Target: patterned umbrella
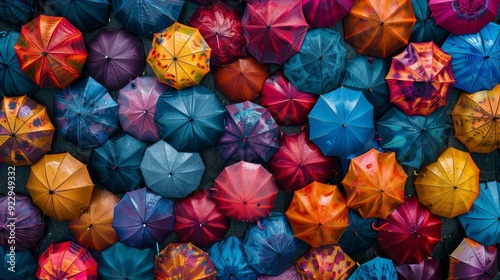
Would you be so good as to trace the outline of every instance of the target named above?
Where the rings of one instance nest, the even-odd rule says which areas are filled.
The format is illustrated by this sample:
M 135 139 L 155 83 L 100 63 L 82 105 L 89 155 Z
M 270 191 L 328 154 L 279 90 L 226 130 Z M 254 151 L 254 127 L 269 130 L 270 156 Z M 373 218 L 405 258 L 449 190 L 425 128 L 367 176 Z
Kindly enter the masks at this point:
M 327 245 L 329 246 L 316 247 L 309 249 L 304 255 L 297 259 L 295 263 L 297 270 L 301 277 L 301 279 L 346 279 L 355 266 L 355 262 L 347 255 L 342 250 L 339 246 L 333 245 Z
M 249 266 L 245 259 L 242 247 L 242 243 L 240 239 L 234 236 L 230 236 L 225 239 L 214 244 L 206 250 L 212 261 L 217 272 L 217 277 L 224 279 L 255 279 L 258 275 Z
M 336 23 L 349 14 L 355 1 L 351 0 L 302 0 L 302 8 L 306 19 L 309 24 L 311 28 L 324 27 L 329 28 L 333 27 Z
M 141 250 L 133 247 L 127 246 L 119 242 L 103 251 L 99 260 L 99 264 L 98 271 L 100 279 L 108 280 L 117 279 L 131 279 L 154 280 L 154 253 L 152 249 L 148 248 Z
M 361 279 L 368 280 L 376 280 L 381 279 L 394 280 L 398 279 L 395 268 L 393 262 L 389 259 L 377 257 L 367 262 L 362 264 L 350 275 L 348 279 L 351 280 Z
M 190 243 L 170 243 L 155 258 L 155 278 L 159 280 L 176 279 L 190 279 L 194 280 L 211 279 L 215 280 L 217 272 L 208 254 Z
M 455 250 L 450 254 L 450 268 L 448 278 L 451 279 L 494 279 L 494 278 L 498 271 L 497 262 L 497 250 L 495 246 L 491 246 L 487 247 L 479 243 L 468 238 L 464 238 Z

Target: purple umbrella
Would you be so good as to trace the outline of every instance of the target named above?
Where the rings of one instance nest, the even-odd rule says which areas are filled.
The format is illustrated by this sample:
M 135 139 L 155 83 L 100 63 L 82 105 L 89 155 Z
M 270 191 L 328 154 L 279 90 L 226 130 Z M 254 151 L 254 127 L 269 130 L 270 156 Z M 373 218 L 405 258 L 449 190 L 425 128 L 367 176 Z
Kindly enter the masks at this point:
M 494 279 L 494 278 L 498 271 L 497 264 L 497 250 L 494 245 L 487 247 L 469 238 L 464 238 L 455 250 L 450 254 L 450 268 L 448 278 L 451 279 Z
M 256 279 L 259 280 L 300 280 L 301 278 L 296 269 L 295 265 L 290 265 L 286 270 L 279 275 L 277 276 L 265 275 L 261 275 Z
M 441 271 L 439 265 L 440 265 L 440 261 L 436 259 L 426 259 L 421 262 L 417 264 L 413 264 L 407 263 L 396 266 L 396 270 L 398 275 L 401 279 L 412 280 L 438 280 L 443 279 L 441 276 Z
M 143 49 L 142 41 L 138 38 L 122 29 L 103 29 L 87 43 L 87 48 L 88 52 L 87 63 L 87 68 L 91 76 L 100 83 L 110 90 L 118 90 L 127 84 L 130 80 L 140 76 L 145 66 L 145 57 Z

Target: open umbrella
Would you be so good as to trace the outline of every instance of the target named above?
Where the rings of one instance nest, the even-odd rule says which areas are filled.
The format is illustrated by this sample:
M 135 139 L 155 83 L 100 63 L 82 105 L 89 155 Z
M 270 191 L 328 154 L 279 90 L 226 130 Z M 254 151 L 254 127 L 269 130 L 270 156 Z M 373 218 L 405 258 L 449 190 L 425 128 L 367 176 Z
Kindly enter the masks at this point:
M 437 161 L 426 166 L 418 175 L 414 183 L 417 193 L 419 201 L 424 205 L 429 208 L 432 213 L 438 215 L 448 218 L 452 218 L 459 215 L 467 213 L 478 196 L 480 191 L 479 184 L 479 175 L 480 171 L 469 153 L 450 147 L 449 147 L 438 157 Z
M 82 33 L 77 29 L 63 17 L 57 17 L 41 15 L 28 23 L 22 26 L 19 38 L 14 47 L 22 71 L 39 86 L 43 88 L 64 88 L 79 76 L 85 62 L 87 55 Z
M 396 280 L 398 279 L 396 271 L 393 262 L 389 259 L 377 257 L 367 262 L 362 264 L 350 275 L 348 279 L 357 280 L 355 279 L 374 280 L 383 279 L 392 280 Z
M 18 26 L 23 24 L 27 22 L 32 19 L 32 18 L 35 13 L 35 9 L 37 1 L 33 0 L 2 0 L 0 3 L 0 18 L 4 21 Z
M 349 209 L 348 215 L 348 219 L 349 225 L 342 235 L 338 242 L 340 246 L 348 255 L 352 255 L 361 253 L 366 251 L 375 245 L 377 238 L 377 231 L 373 229 L 372 224 L 376 223 L 378 219 L 372 218 L 364 219 L 360 216 L 356 210 Z
M 443 279 L 441 275 L 440 265 L 440 261 L 437 259 L 432 259 L 428 258 L 417 264 L 413 264 L 407 263 L 399 265 L 395 267 L 399 277 L 405 280 L 439 280 Z
M 0 245 L 0 260 L 2 260 L 2 264 L 0 267 L 0 278 L 7 280 L 15 280 L 24 279 L 28 280 L 37 279 L 35 275 L 37 267 L 37 262 L 29 250 L 14 250 L 14 260 L 11 259 L 12 252 L 5 248 Z
M 47 113 L 47 108 L 43 106 L 27 96 L 19 97 L 4 97 L 0 105 L 0 161 L 14 166 L 31 165 L 38 161 L 41 157 L 49 151 L 52 143 L 53 135 L 55 130 Z
M 205 169 L 205 166 L 199 153 L 179 152 L 164 141 L 161 140 L 147 148 L 140 164 L 140 170 L 149 189 L 165 197 L 176 198 L 180 198 L 185 197 L 198 188 Z
M 258 276 L 257 280 L 299 280 L 301 279 L 294 264 L 292 264 L 280 274 L 276 276 L 266 275 L 263 274 Z
M 350 14 L 354 1 L 352 0 L 302 0 L 302 8 L 306 19 L 309 25 L 313 28 L 322 27 L 331 28 L 344 17 Z
M 98 273 L 100 279 L 133 279 L 154 280 L 154 253 L 152 249 L 148 248 L 141 250 L 133 247 L 127 246 L 119 242 L 113 245 L 102 252 L 99 261 Z
M 215 0 L 194 0 L 194 1 L 203 6 L 207 6 L 214 3 L 215 2 L 217 1 Z M 216 2 L 219 3 L 221 2 Z
M 216 145 L 219 139 L 224 134 L 225 121 L 227 113 L 225 108 L 214 93 L 204 86 L 194 86 L 178 91 L 175 90 L 163 93 L 158 99 L 155 114 L 155 122 L 162 138 L 177 150 L 183 152 L 199 152 L 205 149 Z
M 400 164 L 412 167 L 418 169 L 436 160 L 439 155 L 448 147 L 448 136 L 452 127 L 448 122 L 444 108 L 438 109 L 427 117 L 421 116 L 408 116 L 403 112 L 397 108 L 393 108 L 383 115 L 377 123 L 378 134 L 381 139 L 381 146 L 386 150 L 396 152 L 397 159 Z
M 322 94 L 333 90 L 338 86 L 345 72 L 345 68 L 347 53 L 344 43 L 340 33 L 331 29 L 325 28 L 316 28 L 308 31 L 299 52 L 291 56 L 284 64 L 283 70 L 285 75 L 298 90 L 315 94 Z
M 349 225 L 348 218 L 348 211 L 345 199 L 336 185 L 330 185 L 317 182 L 314 182 L 301 189 L 295 191 L 291 202 L 285 213 L 290 223 L 294 236 L 304 241 L 313 247 L 317 247 L 332 244 L 337 244 L 340 237 Z
M 386 78 L 390 93 L 390 101 L 397 106 L 408 115 L 419 115 L 428 116 L 435 110 L 446 105 L 447 98 L 455 82 L 451 67 L 451 63 L 452 57 L 444 52 L 433 42 L 426 42 L 422 43 L 411 43 L 401 52 L 392 58 L 392 63 Z
M 95 80 L 110 90 L 119 90 L 130 82 L 129 81 L 141 75 L 145 65 L 145 59 L 142 42 L 140 39 L 120 28 L 114 28 L 112 29 L 103 29 L 87 43 L 88 53 L 86 66 L 89 73 Z
M 56 10 L 57 14 L 64 17 L 76 27 L 83 32 L 90 32 L 107 24 L 108 15 L 111 5 L 110 0 L 51 0 L 48 1 L 52 8 Z
M 439 46 L 441 46 L 449 33 L 446 29 L 436 24 L 435 20 L 432 16 L 432 13 L 428 5 L 430 0 L 411 0 L 412 5 L 414 12 L 416 22 L 410 37 L 410 42 L 428 42 L 432 41 Z
M 217 147 L 220 156 L 229 164 L 242 160 L 257 163 L 267 163 L 279 146 L 278 140 L 280 132 L 280 128 L 276 123 L 267 109 L 249 101 L 240 103 L 227 105 L 226 107 L 228 114 L 226 121 L 225 133 L 219 140 Z
M 48 154 L 41 158 L 38 162 L 31 166 L 30 174 L 26 186 L 33 201 L 42 211 L 45 215 L 60 221 L 79 218 L 84 210 L 88 208 L 94 186 L 87 169 L 86 165 L 75 158 L 68 152 L 66 153 Z
M 145 188 L 141 188 L 127 193 L 114 208 L 114 215 L 112 225 L 118 235 L 120 241 L 126 245 L 141 249 L 153 247 L 157 243 L 161 244 L 173 231 L 175 222 L 174 211 L 174 202 L 167 198 L 162 197 L 149 191 Z
M 234 236 L 230 236 L 225 239 L 214 244 L 206 250 L 212 261 L 217 272 L 217 276 L 221 279 L 255 279 L 257 276 L 256 272 L 251 269 L 245 259 L 242 247 L 242 243 L 240 239 Z
M 193 28 L 176 22 L 159 33 L 155 33 L 152 42 L 152 47 L 147 58 L 147 61 L 160 81 L 179 90 L 199 84 L 204 76 L 210 71 L 210 57 L 211 49 L 203 38 L 197 28 Z M 175 3 L 176 1 L 170 1 Z
M 494 279 L 498 271 L 497 262 L 497 250 L 495 246 L 485 246 L 468 238 L 464 238 L 455 250 L 450 254 L 450 267 L 448 279 Z
M 255 58 L 262 63 L 268 63 L 283 64 L 290 56 L 299 51 L 302 44 L 308 28 L 302 9 L 302 0 L 285 1 L 275 0 L 255 0 L 247 3 L 242 20 L 243 34 L 247 43 L 247 51 L 252 54 Z
M 347 157 L 347 156 L 363 147 L 374 130 L 373 107 L 363 95 L 360 91 L 356 91 L 341 87 L 326 94 L 321 95 L 309 115 L 310 139 L 320 148 L 324 155 L 331 156 Z
M 302 256 L 296 260 L 295 264 L 298 272 L 302 279 L 346 279 L 355 266 L 355 262 L 338 246 L 334 245 L 327 245 L 329 246 L 315 247 L 311 248 Z
M 343 19 L 345 37 L 346 41 L 353 45 L 360 54 L 365 54 L 385 58 L 389 56 L 401 48 L 407 45 L 412 31 L 416 21 L 410 0 L 385 0 L 379 1 L 361 0 L 355 2 L 349 15 Z

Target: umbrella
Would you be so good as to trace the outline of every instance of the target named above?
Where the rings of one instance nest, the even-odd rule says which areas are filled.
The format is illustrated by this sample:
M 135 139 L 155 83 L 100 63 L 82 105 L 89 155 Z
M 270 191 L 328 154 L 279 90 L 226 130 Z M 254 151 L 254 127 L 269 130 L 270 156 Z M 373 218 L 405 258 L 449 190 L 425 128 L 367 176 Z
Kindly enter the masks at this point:
M 45 215 L 61 221 L 79 218 L 84 210 L 88 208 L 94 186 L 87 169 L 86 165 L 75 158 L 68 152 L 64 153 L 48 154 L 41 158 L 38 162 L 31 166 L 31 171 L 26 186 L 33 201 L 42 211 Z
M 19 38 L 19 33 L 14 31 L 0 33 L 0 77 L 3 77 L 0 80 L 0 98 L 2 95 L 9 96 L 20 96 L 33 93 L 40 88 L 28 77 L 20 70 L 19 62 L 14 50 L 14 46 Z M 1 6 L 5 1 L 0 3 Z M 15 0 L 10 2 L 16 2 Z
M 264 275 L 259 275 L 257 279 L 258 280 L 299 280 L 301 279 L 294 264 L 292 264 L 280 274 L 278 276 Z
M 417 193 L 419 201 L 424 205 L 429 208 L 432 213 L 438 215 L 448 218 L 452 218 L 459 215 L 467 213 L 478 196 L 480 191 L 479 184 L 479 170 L 469 153 L 458 150 L 450 146 L 438 157 L 437 161 L 426 166 L 418 175 L 414 183 Z
M 441 48 L 445 52 L 453 57 L 452 62 L 452 69 L 456 82 L 455 87 L 465 91 L 471 93 L 483 90 L 490 90 L 500 82 L 500 37 L 496 36 L 500 33 L 500 25 L 494 23 L 490 23 L 477 33 L 473 34 L 456 35 L 450 34 L 445 41 Z
M 333 90 L 338 86 L 345 72 L 347 51 L 340 33 L 331 29 L 325 28 L 316 28 L 308 31 L 299 52 L 291 56 L 284 64 L 284 74 L 298 90 L 315 94 L 322 94 Z
M 437 259 L 430 259 L 428 258 L 417 264 L 411 264 L 407 263 L 399 265 L 395 267 L 399 277 L 406 280 L 438 280 L 443 279 L 441 275 L 440 265 L 440 261 Z
M 34 14 L 37 1 L 33 0 L 2 0 L 0 3 L 0 18 L 4 21 L 18 26 L 23 24 L 27 22 L 32 18 Z
M 114 216 L 112 226 L 115 230 L 121 242 L 128 246 L 131 246 L 142 250 L 149 247 L 153 247 L 156 243 L 162 243 L 173 231 L 175 222 L 174 211 L 174 202 L 167 198 L 162 197 L 151 192 L 145 188 L 141 188 L 133 191 L 127 192 L 120 202 L 114 208 Z
M 128 31 L 133 33 L 138 36 L 145 37 L 152 37 L 153 33 L 161 31 L 161 29 L 174 23 L 179 17 L 185 1 L 183 0 L 155 1 L 157 0 L 111 0 L 113 9 L 112 10 L 115 17 L 124 27 Z
M 251 269 L 245 259 L 242 247 L 242 243 L 240 239 L 234 236 L 230 236 L 225 239 L 214 244 L 206 250 L 212 261 L 217 272 L 217 277 L 221 279 L 256 279 L 257 275 L 256 272 Z
M 297 90 L 281 71 L 278 71 L 268 78 L 263 85 L 260 101 L 260 105 L 268 109 L 273 117 L 279 125 L 292 126 L 302 125 L 307 122 L 307 116 L 312 109 L 318 98 L 318 96 Z
M 4 97 L 0 105 L 0 162 L 5 162 L 10 165 L 16 166 L 27 165 L 31 165 L 38 161 L 41 157 L 49 151 L 52 143 L 53 135 L 55 130 L 47 113 L 47 108 L 43 106 L 27 96 L 19 97 Z
M 332 27 L 343 18 L 350 14 L 354 1 L 352 0 L 302 0 L 302 8 L 306 19 L 309 24 L 312 28 L 323 27 L 330 28 Z
M 320 148 L 324 155 L 329 156 L 334 156 L 345 157 L 356 151 L 363 147 L 374 130 L 373 107 L 363 95 L 360 91 L 356 91 L 342 87 L 334 90 L 326 94 L 321 95 L 309 115 L 310 139 Z
M 268 63 L 283 64 L 289 57 L 298 52 L 304 40 L 308 27 L 302 9 L 302 0 L 287 1 L 273 0 L 258 0 L 247 3 L 242 20 L 243 34 L 247 43 L 247 51 L 255 57 L 260 63 Z
M 350 209 L 348 213 L 348 219 L 349 225 L 342 235 L 338 242 L 340 246 L 348 255 L 352 255 L 359 254 L 366 251 L 372 247 L 376 243 L 377 239 L 377 232 L 372 228 L 372 224 L 376 223 L 377 219 L 373 218 L 363 219 L 358 213 L 358 212 Z
M 228 114 L 226 121 L 225 133 L 219 140 L 217 147 L 220 156 L 228 163 L 233 163 L 242 160 L 257 163 L 266 163 L 279 148 L 278 137 L 279 139 L 280 129 L 267 109 L 249 101 L 240 103 L 227 105 L 226 107 Z
M 214 201 L 207 190 L 197 190 L 186 198 L 177 200 L 175 204 L 174 212 L 176 221 L 174 229 L 175 234 L 179 237 L 180 242 L 191 242 L 192 244 L 201 248 L 206 248 L 223 238 L 226 234 L 230 227 L 230 221 L 217 207 Z
M 206 41 L 208 45 L 212 50 L 210 60 L 211 64 L 217 66 L 222 66 L 230 63 L 246 55 L 245 40 L 241 24 L 241 15 L 232 7 L 222 2 L 216 2 L 214 5 L 206 6 L 213 3 L 213 0 L 205 1 L 212 3 L 201 4 L 207 7 L 199 7 L 196 11 L 190 18 L 188 22 L 190 26 L 198 28 L 201 34 Z M 201 0 L 196 0 L 199 2 L 204 2 Z
M 199 84 L 204 76 L 210 71 L 210 59 L 211 49 L 203 38 L 197 28 L 193 28 L 176 22 L 159 33 L 155 33 L 152 43 L 152 47 L 147 58 L 147 61 L 160 81 L 179 90 Z
M 214 3 L 215 2 L 217 1 L 213 0 L 194 0 L 194 1 L 203 6 L 207 6 Z M 216 2 L 219 3 L 221 2 Z
M 103 251 L 99 260 L 99 266 L 98 271 L 100 279 L 140 279 L 147 280 L 147 279 L 154 280 L 154 253 L 152 249 L 148 248 L 141 250 L 133 247 L 127 246 L 119 242 Z
M 345 40 L 355 47 L 360 54 L 365 54 L 385 58 L 389 56 L 401 48 L 407 45 L 416 20 L 410 0 L 387 0 L 379 1 L 361 0 L 355 2 L 349 15 L 343 19 Z
M 146 143 L 140 141 L 125 133 L 121 135 L 113 137 L 105 141 L 103 145 L 92 150 L 88 166 L 97 183 L 106 189 L 115 193 L 122 193 L 136 189 L 142 185 L 143 179 L 140 169 L 140 164 L 147 147 Z
M 12 251 L 10 251 L 1 246 L 0 247 L 0 260 L 2 260 L 3 265 L 0 266 L 0 278 L 5 280 L 32 279 L 36 279 L 35 274 L 37 267 L 37 262 L 29 250 L 14 250 L 14 260 L 11 260 L 12 255 Z
M 157 124 L 161 137 L 177 150 L 183 152 L 199 152 L 205 149 L 216 145 L 219 139 L 224 134 L 225 121 L 227 113 L 225 108 L 214 93 L 204 86 L 194 86 L 189 88 L 177 91 L 165 92 L 158 98 L 155 114 L 155 123 Z
M 355 266 L 355 263 L 339 246 L 333 245 L 311 248 L 302 256 L 296 260 L 295 264 L 298 272 L 302 279 L 346 279 Z
M 436 24 L 435 20 L 432 16 L 432 13 L 428 6 L 429 0 L 411 0 L 412 5 L 414 12 L 416 22 L 410 37 L 410 42 L 428 42 L 432 41 L 439 46 L 441 46 L 449 33 L 447 30 Z
M 497 250 L 495 246 L 485 246 L 468 238 L 464 238 L 455 250 L 450 254 L 450 267 L 448 279 L 494 279 L 498 271 L 497 264 Z
M 242 246 L 248 264 L 257 274 L 278 275 L 285 271 L 293 263 L 295 255 L 301 244 L 301 242 L 293 236 L 292 230 L 286 216 L 280 212 L 274 212 L 261 221 L 260 225 L 252 225 L 246 231 Z
M 87 57 L 87 53 L 81 32 L 77 29 L 63 17 L 56 17 L 41 15 L 28 23 L 22 26 L 19 38 L 14 47 L 19 63 L 21 70 L 38 85 L 43 88 L 64 88 L 79 76 Z
M 86 67 L 90 75 L 101 84 L 110 90 L 118 90 L 128 84 L 130 80 L 140 76 L 145 66 L 145 58 L 142 43 L 140 39 L 120 28 L 114 28 L 112 29 L 103 29 L 89 41 L 87 45 L 88 51 L 88 55 Z
M 248 55 L 222 67 L 214 69 L 214 77 L 217 89 L 228 99 L 233 102 L 253 101 L 259 97 L 266 81 L 270 74 L 268 66 L 259 62 L 252 56 Z
M 376 230 L 378 231 L 378 248 L 398 264 L 407 263 L 419 263 L 431 256 L 432 252 L 436 246 L 441 240 L 441 221 L 438 217 L 434 215 L 414 197 L 407 197 L 405 201 L 396 208 L 394 212 L 389 215 Z
M 83 32 L 90 32 L 105 25 L 108 21 L 108 16 L 111 5 L 110 0 L 51 0 L 49 2 L 52 8 L 56 10 L 58 15 L 64 17 L 76 27 Z
M 377 127 L 382 147 L 386 150 L 395 152 L 397 159 L 400 164 L 412 167 L 418 169 L 436 160 L 439 155 L 448 147 L 448 136 L 451 130 L 451 126 L 448 122 L 444 108 L 438 109 L 427 117 L 421 116 L 407 116 L 402 111 L 397 108 L 392 108 L 379 119 Z
M 194 280 L 203 279 L 215 279 L 217 272 L 208 254 L 190 243 L 170 243 L 167 247 L 163 249 L 155 259 L 155 277 L 160 280 L 165 279 L 190 279 Z
M 317 182 L 314 182 L 299 190 L 295 191 L 291 202 L 285 213 L 289 221 L 295 237 L 304 241 L 313 247 L 317 247 L 332 244 L 337 244 L 340 237 L 349 225 L 348 218 L 348 211 L 345 199 L 336 185 L 330 185 Z
M 9 190 L 9 196 L 4 196 L 0 198 L 0 245 L 6 248 L 15 248 L 15 251 L 20 250 L 26 250 L 36 246 L 37 242 L 44 237 L 46 224 L 42 218 L 41 211 L 33 203 L 30 197 L 18 194 L 11 195 Z
M 492 152 L 500 147 L 500 105 L 500 85 L 496 85 L 492 90 L 485 90 L 469 94 L 465 92 L 461 92 L 451 114 L 453 122 L 455 136 L 470 152 L 481 153 L 488 153 Z
M 205 169 L 204 164 L 199 153 L 179 152 L 164 141 L 160 140 L 147 148 L 140 164 L 140 170 L 149 189 L 165 197 L 176 198 L 180 198 L 185 197 L 198 188 Z
M 269 167 L 278 186 L 284 191 L 288 193 L 292 193 L 297 190 L 315 181 L 323 183 L 327 183 L 336 172 L 335 168 L 336 158 L 324 156 L 319 148 L 308 139 L 306 132 L 301 132 L 294 134 L 283 134 L 280 140 L 280 146 L 269 162 Z
M 491 246 L 500 243 L 500 218 L 500 184 L 496 181 L 489 181 L 491 182 L 480 183 L 480 191 L 479 195 L 473 204 L 469 212 L 458 217 L 461 224 L 465 231 L 466 236 L 486 246 Z
M 358 211 L 363 218 L 380 218 L 384 219 L 399 205 L 404 201 L 404 190 L 407 176 L 401 165 L 397 162 L 395 152 L 384 153 L 372 148 L 367 152 L 352 159 L 349 166 L 347 173 L 342 181 L 347 197 L 347 206 Z
M 95 188 L 92 193 L 89 207 L 80 217 L 80 218 L 68 221 L 68 226 L 78 242 L 83 246 L 101 251 L 111 246 L 119 240 L 116 233 L 112 227 L 113 215 L 113 209 L 120 200 L 117 196 L 110 192 Z
M 157 102 L 160 95 L 171 90 L 168 86 L 159 82 L 157 78 L 144 76 L 138 77 L 120 90 L 117 98 L 117 102 L 119 106 L 119 112 L 118 116 L 121 126 L 124 131 L 142 141 L 152 142 L 156 142 L 161 139 L 154 118 Z
M 395 267 L 391 260 L 385 258 L 377 257 L 367 262 L 362 264 L 350 275 L 348 279 L 357 280 L 355 279 L 374 280 L 383 279 L 392 280 L 396 280 L 398 279 Z
M 60 134 L 64 139 L 81 148 L 92 148 L 102 145 L 107 139 L 118 127 L 118 105 L 111 96 L 106 89 L 91 77 L 87 77 L 78 80 L 54 95 L 54 108 L 53 117 Z
M 240 161 L 224 168 L 215 180 L 213 190 L 213 198 L 219 209 L 224 215 L 236 221 L 244 221 L 255 222 L 269 215 L 270 211 L 275 205 L 278 193 L 278 189 L 272 176 L 262 165 L 243 161 Z
M 39 265 L 36 272 L 36 276 L 39 279 L 79 279 L 98 280 L 98 264 L 87 249 L 71 241 L 64 241 L 66 242 L 53 243 L 39 256 L 38 261 Z

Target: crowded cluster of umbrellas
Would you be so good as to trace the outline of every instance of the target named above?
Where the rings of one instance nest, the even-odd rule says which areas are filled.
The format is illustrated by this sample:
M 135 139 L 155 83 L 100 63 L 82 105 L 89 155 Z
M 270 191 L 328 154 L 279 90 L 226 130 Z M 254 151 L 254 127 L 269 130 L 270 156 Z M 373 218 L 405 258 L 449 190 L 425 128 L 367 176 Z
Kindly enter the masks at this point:
M 500 25 L 495 23 L 499 0 L 454 1 L 450 0 L 280 0 L 212 1 L 60 0 L 42 2 L 27 0 L 0 0 L 0 21 L 13 28 L 0 34 L 0 163 L 29 169 L 26 195 L 6 191 L 0 199 L 0 252 L 4 260 L 0 278 L 10 279 L 236 279 L 440 279 L 447 273 L 450 279 L 493 279 L 498 272 L 496 243 L 500 243 L 500 183 L 483 180 L 471 153 L 492 153 L 500 147 Z M 442 260 L 432 258 L 434 249 L 441 241 L 442 220 L 458 218 L 466 236 L 446 260 L 450 270 L 441 269 Z M 47 219 L 67 223 L 73 237 L 52 244 L 34 256 L 32 250 L 45 235 Z M 79 150 L 89 151 L 88 160 L 78 159 L 72 151 L 55 153 L 50 150 L 57 135 Z M 211 179 L 208 189 L 200 186 L 214 160 L 203 155 L 209 149 L 224 165 Z M 375 247 L 378 257 L 360 264 L 352 257 Z M 416 195 L 404 196 L 409 176 L 407 170 L 414 173 Z M 235 223 L 246 224 L 244 238 L 235 237 L 230 228 Z M 282 212 L 275 211 L 280 192 L 291 199 Z M 460 92 L 451 113 L 445 110 L 453 90 Z M 8 269 L 12 243 L 16 251 L 16 272 Z M 188 3 L 197 10 L 184 20 L 180 17 Z M 36 96 L 51 93 L 51 104 L 42 104 Z M 451 132 L 464 148 L 448 146 Z M 15 238 L 10 235 L 9 221 L 16 220 Z M 120 26 L 106 29 L 110 15 Z M 297 254 L 302 246 L 308 248 L 304 254 Z

